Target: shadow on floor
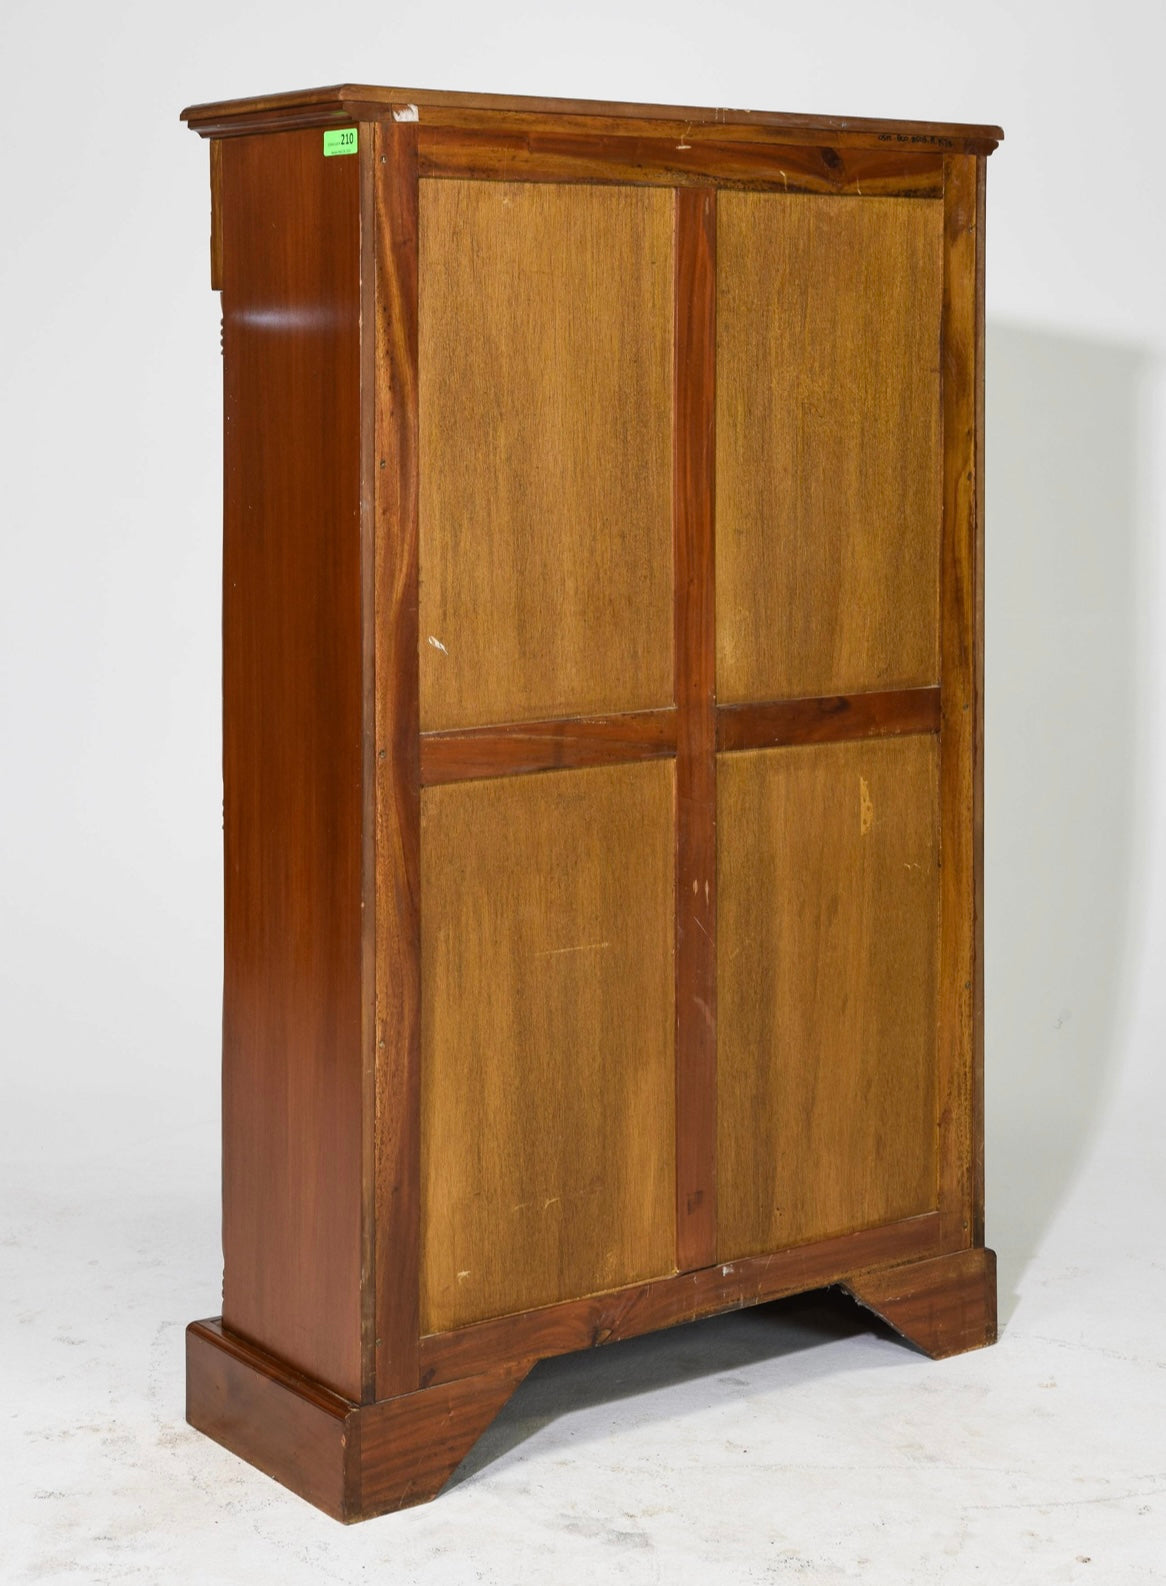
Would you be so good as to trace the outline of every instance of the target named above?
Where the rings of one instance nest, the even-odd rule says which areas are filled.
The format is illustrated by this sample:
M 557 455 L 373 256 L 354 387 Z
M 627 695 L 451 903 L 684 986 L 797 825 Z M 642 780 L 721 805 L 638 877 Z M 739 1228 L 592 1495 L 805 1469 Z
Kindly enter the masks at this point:
M 1010 1316 L 1021 1275 L 1083 1161 L 1121 1057 L 1132 888 L 1136 885 L 1136 727 L 1141 646 L 1138 580 L 1146 574 L 1150 525 L 1139 507 L 1139 436 L 1150 365 L 1142 351 L 992 322 L 987 333 L 986 514 L 986 1055 L 988 1238 L 999 1254 L 1001 1320 Z
M 750 1387 L 748 1380 L 734 1374 L 756 1364 L 817 1349 L 815 1363 L 799 1362 L 798 1381 L 836 1369 L 837 1357 L 823 1346 L 869 1333 L 900 1343 L 905 1360 L 913 1353 L 890 1329 L 839 1290 L 831 1289 L 794 1297 L 613 1344 L 539 1362 L 459 1466 L 449 1485 L 458 1485 L 507 1454 L 553 1422 L 578 1411 L 708 1379 L 709 1394 L 730 1397 Z M 676 1413 L 675 1401 L 669 1400 L 659 1413 L 670 1416 Z

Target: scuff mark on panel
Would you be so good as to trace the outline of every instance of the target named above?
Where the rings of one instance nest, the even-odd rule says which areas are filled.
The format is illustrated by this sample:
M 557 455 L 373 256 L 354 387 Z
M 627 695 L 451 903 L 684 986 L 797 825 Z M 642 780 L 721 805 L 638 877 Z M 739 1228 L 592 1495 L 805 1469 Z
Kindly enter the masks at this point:
M 604 941 L 593 943 L 586 943 L 570 946 L 540 951 L 536 956 L 556 956 L 564 954 L 607 949 L 611 945 L 609 941 Z
M 868 834 L 874 823 L 874 807 L 872 802 L 868 783 L 865 777 L 859 776 L 860 810 L 860 835 L 864 836 Z

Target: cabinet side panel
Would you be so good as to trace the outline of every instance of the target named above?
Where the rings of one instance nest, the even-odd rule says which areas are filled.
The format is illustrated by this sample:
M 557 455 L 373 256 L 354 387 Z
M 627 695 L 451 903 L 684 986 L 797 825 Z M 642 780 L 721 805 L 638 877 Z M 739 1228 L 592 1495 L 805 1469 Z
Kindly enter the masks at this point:
M 935 1058 L 938 885 L 938 752 L 933 734 L 892 739 L 754 751 L 719 756 L 718 772 L 718 1260 L 757 1254 L 924 1214 L 936 1207 L 936 1113 Z
M 983 1240 L 982 1015 L 982 531 L 981 460 L 982 303 L 979 286 L 981 197 L 976 158 L 945 159 L 945 259 L 943 328 L 944 504 L 942 571 L 941 876 L 941 952 L 938 1065 L 940 1089 L 940 1205 L 953 1244 L 974 1244 Z
M 221 156 L 225 384 L 224 695 L 225 978 L 224 983 L 224 1323 L 302 1371 L 353 1399 L 360 1398 L 361 1180 L 361 647 L 359 420 L 359 161 L 352 157 L 324 158 L 320 131 L 226 140 Z
M 418 492 L 417 453 L 417 217 L 416 124 L 389 122 L 377 126 L 371 145 L 376 192 L 374 501 L 376 810 L 375 831 L 376 960 L 375 1205 L 375 1397 L 383 1398 L 417 1389 L 419 1218 L 419 1120 L 420 969 L 419 965 L 420 769 L 417 668 Z

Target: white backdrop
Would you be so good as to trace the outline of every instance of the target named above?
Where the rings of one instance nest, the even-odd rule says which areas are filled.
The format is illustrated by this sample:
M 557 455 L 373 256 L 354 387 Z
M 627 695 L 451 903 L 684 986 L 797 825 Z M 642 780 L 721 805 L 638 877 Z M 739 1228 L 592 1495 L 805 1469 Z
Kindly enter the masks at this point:
M 176 120 L 185 103 L 340 81 L 1001 123 L 1007 139 L 988 164 L 988 1238 L 1000 1249 L 1002 1314 L 1012 1316 L 1039 1246 L 1090 1164 L 1141 1205 L 1148 1241 L 1160 1236 L 1161 1170 L 1141 1126 L 1163 1098 L 1166 845 L 1163 841 L 1166 463 L 1166 231 L 1159 106 L 1166 8 L 1133 0 L 960 4 L 835 0 L 830 6 L 633 0 L 573 8 L 518 3 L 325 7 L 300 0 L 69 6 L 8 0 L 0 27 L 4 58 L 0 543 L 0 1074 L 4 1192 L 80 1173 L 94 1194 L 142 1139 L 160 1140 L 185 1177 L 155 1190 L 176 1217 L 200 1206 L 198 1315 L 215 1311 L 214 1150 L 182 1151 L 181 1138 L 212 1139 L 217 1086 L 221 935 L 219 730 L 220 404 L 218 298 L 209 291 L 207 147 Z

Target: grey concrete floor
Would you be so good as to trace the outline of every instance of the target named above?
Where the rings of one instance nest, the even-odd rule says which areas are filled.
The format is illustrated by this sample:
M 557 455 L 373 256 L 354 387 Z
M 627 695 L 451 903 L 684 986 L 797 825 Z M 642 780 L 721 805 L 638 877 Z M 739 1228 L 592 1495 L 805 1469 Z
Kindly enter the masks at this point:
M 936 1364 L 921 1358 L 837 1294 L 805 1297 L 539 1365 L 434 1504 L 345 1530 L 184 1426 L 181 1334 L 188 1319 L 215 1311 L 218 1255 L 216 1124 L 160 1105 L 153 1117 L 102 1118 L 100 1102 L 65 1106 L 50 1159 L 34 1098 L 25 1110 L 27 1149 L 14 1136 L 4 1172 L 0 1272 L 1 1579 L 5 1582 L 383 1583 L 626 1583 L 879 1582 L 1132 1583 L 1166 1579 L 1166 1268 L 1161 1223 L 1166 1196 L 1156 1108 L 1137 1092 L 1113 1103 L 1107 1125 L 1050 1194 L 1035 1141 L 1029 1162 L 1001 1154 L 990 1235 L 1001 1252 L 1003 1331 L 998 1347 Z

